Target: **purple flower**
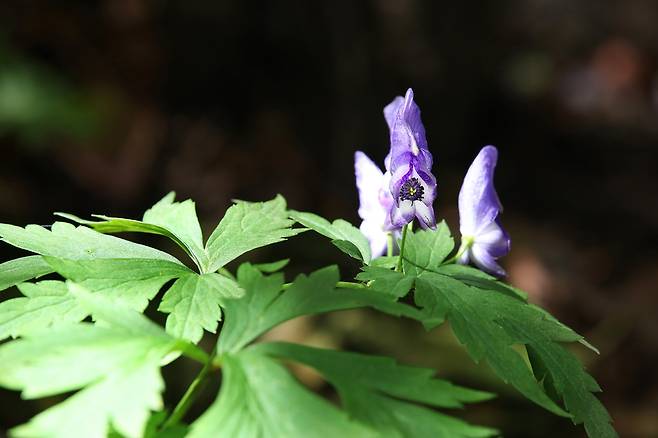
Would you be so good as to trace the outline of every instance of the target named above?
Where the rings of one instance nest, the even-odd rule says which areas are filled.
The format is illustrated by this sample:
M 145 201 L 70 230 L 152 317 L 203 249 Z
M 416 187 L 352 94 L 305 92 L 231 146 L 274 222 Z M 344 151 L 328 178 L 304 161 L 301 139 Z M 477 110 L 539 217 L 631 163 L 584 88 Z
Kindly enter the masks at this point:
M 436 178 L 431 174 L 432 156 L 428 150 L 424 127 L 420 117 L 420 110 L 413 100 L 413 92 L 410 88 L 404 97 L 396 97 L 384 110 L 384 114 L 390 129 L 391 149 L 385 161 L 386 169 L 391 174 L 390 191 L 393 195 L 394 202 L 391 212 L 391 227 L 400 228 L 413 220 L 414 216 L 418 218 L 422 228 L 436 228 L 436 222 L 432 204 L 436 196 Z
M 493 176 L 498 154 L 497 149 L 493 146 L 485 146 L 476 157 L 467 172 L 459 196 L 460 231 L 462 236 L 462 253 L 459 259 L 459 263 L 466 264 L 470 261 L 483 270 L 498 276 L 505 276 L 505 271 L 497 264 L 496 260 L 510 252 L 511 239 L 499 223 L 498 215 L 503 209 L 493 184 Z
M 360 205 L 358 213 L 362 220 L 360 229 L 369 241 L 371 249 L 371 255 L 373 259 L 384 254 L 387 248 L 388 236 L 388 231 L 392 228 L 390 222 L 390 211 L 394 202 L 388 187 L 389 185 L 390 174 L 383 172 L 364 152 L 358 151 L 355 154 L 355 173 Z

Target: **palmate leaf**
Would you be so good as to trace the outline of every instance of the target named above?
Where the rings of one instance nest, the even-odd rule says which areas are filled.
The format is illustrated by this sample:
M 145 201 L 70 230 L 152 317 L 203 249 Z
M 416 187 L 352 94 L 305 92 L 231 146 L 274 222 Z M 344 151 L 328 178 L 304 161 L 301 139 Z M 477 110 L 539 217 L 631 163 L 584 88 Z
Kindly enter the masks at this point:
M 576 424 L 584 423 L 589 435 L 593 437 L 612 437 L 617 436 L 610 424 L 610 418 L 602 404 L 591 393 L 601 390 L 577 360 L 561 343 L 579 341 L 582 337 L 553 319 L 540 309 L 498 292 L 473 288 L 449 277 L 427 272 L 417 279 L 416 297 L 419 304 L 432 312 L 444 315 L 451 323 L 454 332 L 475 360 L 485 358 L 499 376 L 516 387 L 527 397 L 555 413 L 561 413 L 550 399 L 523 360 L 510 346 L 517 344 L 527 345 L 534 355 L 540 358 L 546 369 L 544 374 L 551 377 L 557 391 Z
M 204 414 L 192 424 L 189 438 L 226 437 L 239 438 L 279 438 L 360 437 L 377 437 L 373 430 L 352 420 L 343 412 L 328 402 L 309 391 L 296 381 L 283 366 L 273 359 L 257 353 L 246 350 L 234 355 L 223 355 L 222 360 L 222 387 L 216 400 Z
M 251 250 L 279 242 L 300 233 L 304 229 L 292 229 L 293 221 L 289 219 L 284 198 L 280 195 L 270 201 L 253 203 L 244 201 L 238 201 L 228 209 L 225 215 L 209 238 L 204 248 L 201 229 L 197 217 L 193 201 L 189 200 L 179 203 L 174 201 L 175 193 L 171 192 L 145 213 L 142 221 L 98 215 L 93 215 L 101 221 L 88 221 L 67 213 L 56 213 L 61 216 L 82 224 L 87 225 L 102 233 L 139 232 L 162 235 L 171 239 L 185 250 L 197 265 L 202 274 L 215 272 L 229 262 Z
M 30 283 L 23 283 L 18 286 L 24 297 L 10 299 L 0 303 L 0 341 L 10 336 L 15 337 L 63 324 L 81 321 L 89 315 L 70 292 L 66 284 L 60 281 L 45 281 L 34 284 Z
M 110 297 L 120 300 L 132 308 L 141 312 L 147 307 L 148 303 L 168 281 L 187 275 L 195 274 L 190 269 L 179 264 L 163 260 L 149 259 L 107 259 L 85 260 L 73 260 L 44 257 L 52 269 L 65 278 L 73 281 L 93 292 L 98 292 Z
M 328 437 L 344 436 L 349 437 L 488 437 L 496 434 L 495 430 L 471 425 L 418 404 L 442 407 L 460 407 L 463 403 L 490 399 L 490 394 L 458 387 L 432 377 L 434 371 L 397 365 L 392 359 L 318 349 L 283 343 L 268 343 L 257 345 L 237 353 L 222 356 L 224 374 L 222 387 L 216 401 L 192 426 L 190 437 L 225 436 L 246 438 L 266 436 L 275 438 Z M 273 358 L 292 360 L 314 367 L 337 389 L 341 398 L 343 410 L 338 409 L 302 386 Z
M 110 422 L 119 433 L 129 438 L 141 436 L 151 411 L 162 409 L 161 392 L 164 386 L 159 370 L 163 358 L 172 352 L 187 350 L 189 345 L 166 334 L 162 329 L 131 309 L 97 294 L 92 294 L 71 282 L 68 287 L 80 304 L 99 324 L 84 323 L 63 325 L 57 328 L 32 334 L 0 346 L 0 385 L 21 391 L 24 398 L 33 398 L 82 389 L 63 402 L 39 414 L 26 424 L 12 430 L 12 436 L 23 437 L 42 436 L 76 438 L 99 438 L 107 436 Z
M 299 316 L 364 307 L 371 307 L 392 315 L 424 320 L 424 315 L 414 307 L 394 301 L 384 294 L 366 289 L 351 289 L 337 288 L 339 273 L 337 267 L 332 266 L 316 271 L 308 276 L 300 274 L 288 288 L 283 290 L 283 274 L 277 274 L 266 276 L 255 267 L 249 264 L 242 264 L 238 270 L 238 282 L 245 291 L 245 296 L 239 299 L 224 302 L 225 320 L 218 346 L 219 352 L 236 352 L 265 332 L 283 322 Z
M 41 255 L 74 260 L 85 260 L 115 258 L 136 259 L 155 259 L 181 264 L 176 258 L 166 253 L 153 248 L 97 232 L 87 227 L 79 226 L 77 227 L 68 223 L 55 222 L 49 230 L 37 225 L 29 225 L 24 228 L 6 224 L 0 224 L 0 238 L 11 245 Z
M 434 272 L 449 276 L 468 285 L 485 290 L 496 291 L 518 299 L 527 303 L 527 294 L 523 291 L 510 285 L 498 280 L 490 275 L 473 267 L 457 264 L 446 264 L 435 269 Z
M 0 292 L 20 283 L 52 272 L 50 265 L 40 256 L 28 256 L 13 260 L 0 264 Z
M 366 266 L 371 260 L 371 252 L 369 242 L 359 229 L 343 219 L 337 219 L 333 223 L 313 213 L 294 211 L 289 211 L 290 217 L 304 226 L 309 228 L 328 238 L 332 239 L 332 243 L 342 251 L 352 257 L 363 262 Z
M 220 305 L 225 300 L 242 296 L 243 292 L 234 279 L 213 273 L 200 275 L 183 266 L 160 260 L 115 259 L 75 261 L 51 258 L 46 258 L 52 267 L 65 278 L 73 280 L 88 289 L 121 301 L 138 311 L 143 311 L 164 284 L 173 279 L 177 279 L 163 297 L 158 310 L 169 314 L 166 325 L 167 332 L 175 337 L 189 340 L 195 343 L 201 339 L 204 330 L 214 333 L 221 315 Z M 76 301 L 69 301 L 74 305 Z
M 469 353 L 477 363 L 484 358 L 496 373 L 506 382 L 510 383 L 531 400 L 558 415 L 568 415 L 546 395 L 541 385 L 535 378 L 521 356 L 511 346 L 515 343 L 496 321 L 497 316 L 501 313 L 501 309 L 486 307 L 500 304 L 497 299 L 505 296 L 470 288 L 451 278 L 428 272 L 417 279 L 415 296 L 417 304 L 436 316 L 445 318 L 449 321 L 456 336 L 466 347 Z M 487 292 L 493 299 L 487 300 L 481 296 Z M 569 341 L 575 339 L 563 339 Z
M 593 379 L 583 369 L 577 360 L 560 344 L 571 342 L 580 342 L 588 346 L 581 336 L 558 321 L 543 310 L 526 302 L 524 294 L 470 268 L 440 266 L 452 247 L 452 240 L 447 232 L 438 232 L 430 241 L 433 245 L 421 246 L 421 240 L 426 238 L 428 232 L 409 233 L 404 259 L 405 272 L 415 276 L 415 302 L 430 315 L 448 320 L 455 334 L 475 361 L 486 360 L 497 375 L 515 387 L 529 399 L 558 415 L 571 416 L 575 423 L 583 423 L 591 437 L 612 437 L 616 436 L 604 407 L 591 393 L 600 390 Z M 543 381 L 539 380 L 518 352 L 513 349 L 513 345 L 525 345 L 530 356 L 543 365 Z M 568 414 L 547 394 L 544 383 L 549 383 L 564 404 Z
M 293 222 L 288 217 L 285 199 L 279 195 L 271 201 L 254 203 L 242 201 L 238 201 L 228 209 L 225 215 L 209 238 L 206 244 L 206 249 L 209 259 L 205 272 L 214 272 L 239 256 L 254 249 L 283 241 L 304 231 L 303 229 L 292 229 Z
M 492 394 L 456 386 L 446 381 L 434 378 L 434 370 L 399 365 L 391 358 L 321 349 L 286 343 L 267 343 L 255 345 L 252 350 L 284 359 L 293 360 L 314 368 L 338 390 L 344 408 L 354 418 L 376 430 L 379 436 L 390 437 L 483 437 L 498 435 L 496 430 L 472 425 L 419 405 L 447 408 L 460 408 L 465 403 L 479 402 L 492 398 Z
M 449 229 L 445 221 L 438 223 L 436 230 L 421 230 L 408 233 L 405 245 L 405 251 L 403 259 L 405 273 L 411 275 L 417 275 L 427 270 L 437 269 L 454 248 L 454 242 Z
M 49 267 L 67 279 L 73 280 L 90 291 L 96 292 L 126 305 L 135 310 L 142 312 L 164 284 L 172 279 L 188 274 L 197 275 L 180 264 L 163 260 L 133 259 L 68 260 L 51 257 L 42 257 Z M 17 285 L 24 297 L 10 299 L 0 303 L 0 340 L 10 336 L 15 337 L 36 330 L 82 320 L 89 315 L 70 292 L 63 281 L 44 281 L 35 284 L 25 283 Z
M 238 298 L 244 295 L 244 291 L 233 279 L 214 273 L 198 275 L 193 272 L 180 277 L 165 294 L 158 310 L 169 314 L 166 324 L 166 329 L 171 335 L 197 343 L 202 337 L 204 329 L 215 334 L 221 315 L 220 306 L 224 305 L 225 301 Z
M 362 272 L 355 277 L 359 280 L 368 282 L 368 288 L 372 290 L 378 291 L 391 296 L 392 299 L 397 299 L 406 296 L 413 286 L 415 278 L 393 270 L 381 267 L 365 266 Z
M 102 215 L 92 215 L 100 221 L 88 221 L 66 213 L 55 213 L 60 216 L 91 227 L 100 233 L 137 232 L 161 235 L 169 238 L 182 248 L 195 262 L 200 267 L 207 265 L 207 255 L 204 248 L 201 228 L 197 216 L 194 202 L 189 199 L 182 202 L 175 202 L 175 192 L 170 192 L 150 209 L 146 211 L 141 221 L 137 220 L 120 218 Z
M 310 347 L 297 344 L 281 342 L 260 343 L 249 349 L 283 359 L 290 359 L 307 365 L 317 370 L 334 385 L 344 388 L 349 393 L 353 386 L 363 390 L 378 391 L 397 398 L 443 408 L 462 408 L 464 404 L 488 400 L 494 397 L 491 393 L 464 388 L 434 377 L 436 371 L 429 369 L 400 365 L 393 358 Z
M 243 292 L 234 279 L 213 273 L 200 275 L 181 265 L 163 260 L 127 259 L 69 260 L 45 257 L 51 268 L 67 279 L 73 280 L 89 290 L 111 298 L 141 312 L 145 309 L 149 302 L 168 281 L 177 279 L 171 288 L 166 292 L 158 310 L 168 314 L 166 331 L 176 337 L 186 339 L 196 343 L 201 339 L 204 329 L 214 333 L 221 315 L 220 305 L 226 300 L 242 296 Z M 20 335 L 35 328 L 42 328 L 65 322 L 82 320 L 88 315 L 81 312 L 78 304 L 61 282 L 53 281 L 35 284 L 22 283 L 19 287 L 26 297 L 16 298 L 0 303 L 0 338 Z

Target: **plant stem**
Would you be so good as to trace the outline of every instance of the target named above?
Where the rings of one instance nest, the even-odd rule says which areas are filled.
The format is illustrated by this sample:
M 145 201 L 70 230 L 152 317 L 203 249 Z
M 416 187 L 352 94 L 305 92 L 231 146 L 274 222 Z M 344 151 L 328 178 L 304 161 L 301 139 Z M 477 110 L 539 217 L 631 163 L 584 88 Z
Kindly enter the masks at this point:
M 200 363 L 205 365 L 207 362 L 213 359 L 203 350 L 197 346 L 184 341 L 180 341 L 181 349 L 181 353 L 185 356 Z
M 217 273 L 231 279 L 236 280 L 235 276 L 227 269 L 223 267 L 218 269 Z
M 339 281 L 336 285 L 337 288 L 357 289 L 361 289 L 366 288 L 366 287 L 367 286 L 362 283 L 347 282 L 343 281 Z
M 395 270 L 398 272 L 402 272 L 402 263 L 403 259 L 406 240 L 408 230 L 411 224 L 407 224 L 407 225 L 403 227 L 401 240 L 400 247 L 400 252 L 398 262 Z
M 213 360 L 216 354 L 217 347 L 216 344 L 214 348 L 203 367 L 197 376 L 188 388 L 170 415 L 161 427 L 162 430 L 166 429 L 178 423 L 185 415 L 207 382 L 207 377 L 213 366 Z
M 445 260 L 441 265 L 444 265 L 454 263 L 462 256 L 464 252 L 468 250 L 473 244 L 473 239 L 468 237 L 463 237 L 462 240 L 461 244 L 457 252 L 454 256 L 449 259 Z
M 394 233 L 390 232 L 388 233 L 387 234 L 387 257 L 392 257 L 393 255 L 393 251 L 394 239 L 393 234 Z
M 340 281 L 336 283 L 336 288 L 358 289 L 366 288 L 366 285 L 362 283 L 350 282 Z M 282 290 L 286 290 L 290 288 L 293 284 L 294 283 L 286 283 L 282 285 Z

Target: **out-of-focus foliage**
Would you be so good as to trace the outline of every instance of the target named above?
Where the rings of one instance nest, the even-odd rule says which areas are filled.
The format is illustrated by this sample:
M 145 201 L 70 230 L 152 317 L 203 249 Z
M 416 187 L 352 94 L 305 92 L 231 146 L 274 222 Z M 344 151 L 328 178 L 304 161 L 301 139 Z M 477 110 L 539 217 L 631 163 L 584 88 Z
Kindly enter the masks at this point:
M 0 135 L 15 135 L 31 147 L 42 147 L 45 139 L 58 138 L 69 138 L 80 141 L 90 138 L 99 128 L 101 119 L 91 97 L 53 70 L 21 56 L 10 50 L 0 37 Z

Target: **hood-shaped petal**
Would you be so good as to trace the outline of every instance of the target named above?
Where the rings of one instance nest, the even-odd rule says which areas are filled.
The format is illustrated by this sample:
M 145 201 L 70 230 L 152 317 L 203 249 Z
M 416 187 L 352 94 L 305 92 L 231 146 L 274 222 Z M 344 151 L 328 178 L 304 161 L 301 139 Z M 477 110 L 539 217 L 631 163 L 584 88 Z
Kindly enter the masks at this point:
M 497 259 L 508 254 L 511 247 L 511 242 L 509 236 L 496 220 L 494 221 L 480 234 L 475 237 L 470 248 L 463 253 L 458 262 L 464 264 L 471 262 L 483 270 L 497 276 L 504 276 L 505 272 L 496 262 Z
M 388 105 L 384 107 L 383 111 L 385 119 L 387 123 L 389 130 L 392 130 L 396 115 L 399 108 L 404 102 L 405 98 L 401 96 L 396 96 Z
M 395 204 L 391 212 L 391 222 L 393 227 L 400 227 L 417 217 L 424 228 L 435 228 L 435 220 L 432 205 L 436 196 L 436 180 L 431 171 L 433 159 L 427 147 L 427 143 L 418 105 L 414 101 L 414 93 L 410 88 L 403 99 L 398 97 L 385 108 L 384 113 L 390 128 L 391 149 L 386 161 L 387 169 L 391 176 L 389 187 Z M 393 118 L 391 112 L 397 107 Z
M 404 102 L 404 97 L 398 96 L 393 99 L 393 101 L 386 106 L 383 111 L 385 119 L 389 129 L 389 133 L 392 132 L 397 113 L 399 108 Z M 386 171 L 389 172 L 390 170 L 391 153 L 390 150 L 385 158 L 384 163 Z
M 490 254 L 486 247 L 476 244 L 470 249 L 470 257 L 474 264 L 482 270 L 498 277 L 502 277 L 506 276 L 505 270 L 496 262 L 496 258 Z
M 504 276 L 505 272 L 495 260 L 509 253 L 511 245 L 510 237 L 501 226 L 498 216 L 503 209 L 493 184 L 494 172 L 497 160 L 497 149 L 493 146 L 486 146 L 481 150 L 468 170 L 463 183 L 459 196 L 460 229 L 462 236 L 462 245 L 469 245 L 458 261 L 464 264 L 471 262 L 486 272 L 499 276 Z
M 414 101 L 414 95 L 412 89 L 408 89 L 403 102 L 399 105 L 394 119 L 390 129 L 391 150 L 390 155 L 390 169 L 393 174 L 397 168 L 405 165 L 413 160 L 415 166 L 428 172 L 432 169 L 432 157 L 428 150 L 425 130 L 421 118 L 420 108 Z
M 477 156 L 468 170 L 459 194 L 460 231 L 463 236 L 475 236 L 483 229 L 493 222 L 502 210 L 502 206 L 494 187 L 493 179 L 498 153 L 496 147 L 488 145 L 484 147 Z

